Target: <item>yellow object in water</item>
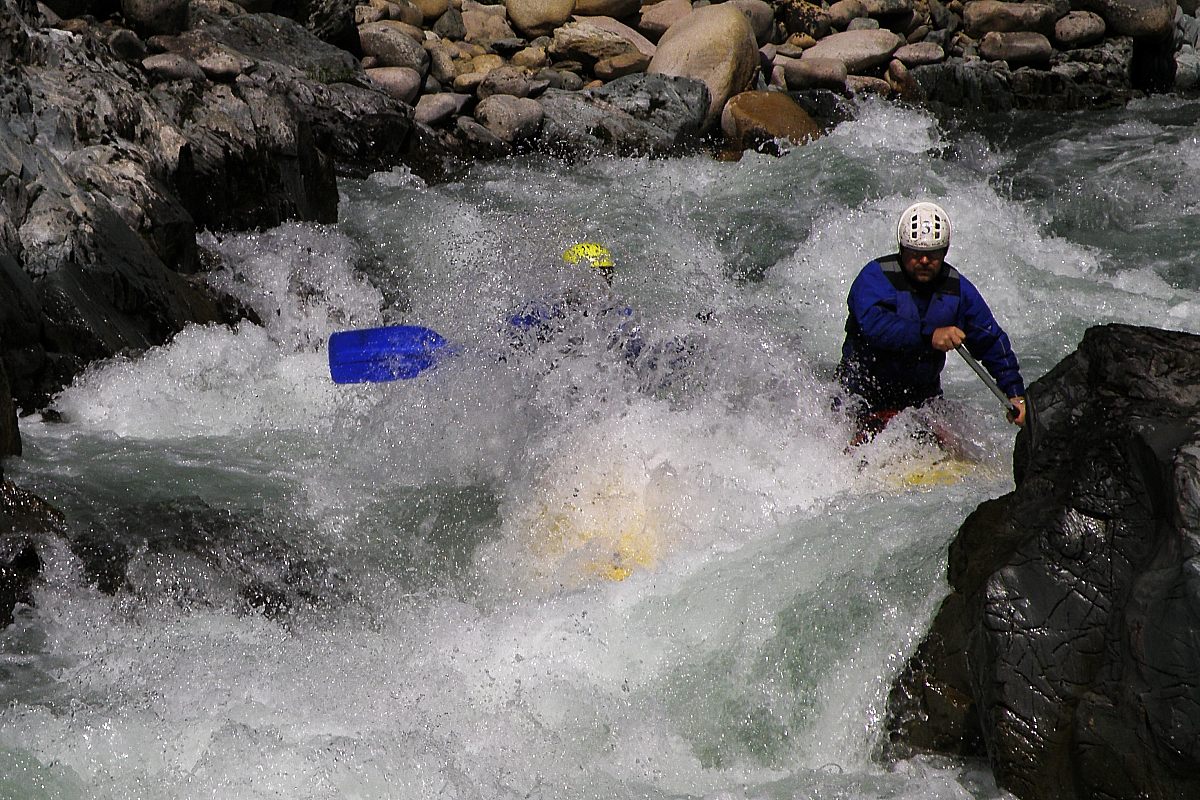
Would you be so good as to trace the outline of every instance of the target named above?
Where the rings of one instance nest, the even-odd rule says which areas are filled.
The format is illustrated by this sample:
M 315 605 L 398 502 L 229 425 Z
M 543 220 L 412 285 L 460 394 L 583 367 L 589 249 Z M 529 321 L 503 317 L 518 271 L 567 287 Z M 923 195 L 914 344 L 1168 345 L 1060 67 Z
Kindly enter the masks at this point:
M 944 456 L 935 460 L 919 459 L 915 461 L 904 461 L 897 465 L 898 469 L 892 474 L 887 476 L 886 482 L 898 488 L 929 488 L 953 485 L 963 480 L 981 466 L 976 462 L 949 456 Z
M 566 249 L 562 254 L 564 261 L 571 265 L 584 264 L 595 269 L 610 269 L 614 267 L 614 263 L 610 251 L 602 245 L 594 242 L 580 242 Z
M 539 563 L 560 577 L 573 572 L 582 577 L 598 577 L 613 581 L 623 581 L 637 570 L 654 567 L 660 554 L 660 542 L 656 524 L 646 507 L 644 492 L 632 490 L 611 477 L 599 486 L 578 487 L 571 499 L 553 510 L 544 504 L 533 522 L 532 549 Z
M 960 481 L 969 475 L 978 465 L 972 462 L 964 461 L 952 458 L 947 458 L 926 466 L 919 466 L 906 472 L 902 477 L 905 484 L 918 487 L 951 485 Z

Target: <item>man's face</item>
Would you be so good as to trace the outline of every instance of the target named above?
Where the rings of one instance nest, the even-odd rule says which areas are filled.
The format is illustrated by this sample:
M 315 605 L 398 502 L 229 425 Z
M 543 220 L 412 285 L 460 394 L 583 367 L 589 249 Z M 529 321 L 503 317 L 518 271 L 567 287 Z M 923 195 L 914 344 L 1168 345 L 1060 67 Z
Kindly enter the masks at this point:
M 900 252 L 900 260 L 904 271 L 911 281 L 918 284 L 927 284 L 934 280 L 940 275 L 948 248 L 931 251 L 919 251 L 901 247 Z

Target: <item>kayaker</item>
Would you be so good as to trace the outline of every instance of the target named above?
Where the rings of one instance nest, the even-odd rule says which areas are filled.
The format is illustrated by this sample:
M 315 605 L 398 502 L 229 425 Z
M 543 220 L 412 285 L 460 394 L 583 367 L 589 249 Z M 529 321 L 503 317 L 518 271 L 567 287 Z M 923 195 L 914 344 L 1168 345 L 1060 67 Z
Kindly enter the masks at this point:
M 942 396 L 940 376 L 946 362 L 946 354 L 960 345 L 981 362 L 1012 404 L 1009 420 L 1021 427 L 1025 422 L 1025 386 L 1009 339 L 975 286 L 945 260 L 951 239 L 951 223 L 944 209 L 932 202 L 918 202 L 905 209 L 897 224 L 898 252 L 871 260 L 860 272 L 850 288 L 842 357 L 837 372 L 841 385 L 858 399 L 856 445 L 871 439 L 902 409 L 921 405 Z

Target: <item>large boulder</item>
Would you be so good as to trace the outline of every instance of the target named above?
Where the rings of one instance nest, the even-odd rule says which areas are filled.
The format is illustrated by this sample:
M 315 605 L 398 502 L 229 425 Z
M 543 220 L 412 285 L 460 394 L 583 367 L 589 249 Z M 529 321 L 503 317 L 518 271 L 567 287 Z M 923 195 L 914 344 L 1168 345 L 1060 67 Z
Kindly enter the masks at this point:
M 746 18 L 737 7 L 727 4 L 699 8 L 680 20 L 662 36 L 648 70 L 652 74 L 690 78 L 704 82 L 710 94 L 710 104 L 705 121 L 706 127 L 716 121 L 729 97 L 748 88 L 758 64 L 758 52 L 753 30 Z
M 722 130 L 730 144 L 739 150 L 750 149 L 774 153 L 778 152 L 777 142 L 786 141 L 796 145 L 817 139 L 821 134 L 820 128 L 810 115 L 788 94 L 776 91 L 751 91 L 737 94 L 726 103 L 721 119 Z
M 549 34 L 569 20 L 575 5 L 575 0 L 505 0 L 508 19 L 518 32 L 531 38 Z
M 1200 336 L 1112 324 L 1088 330 L 1078 350 L 1030 387 L 1031 421 L 1017 436 L 1014 492 L 980 506 L 963 525 L 950 548 L 949 573 L 951 592 L 935 619 L 932 630 L 894 686 L 888 707 L 892 755 L 924 750 L 988 756 L 1000 785 L 1024 800 L 1076 800 L 1147 797 L 1176 800 L 1200 796 L 1200 541 Z

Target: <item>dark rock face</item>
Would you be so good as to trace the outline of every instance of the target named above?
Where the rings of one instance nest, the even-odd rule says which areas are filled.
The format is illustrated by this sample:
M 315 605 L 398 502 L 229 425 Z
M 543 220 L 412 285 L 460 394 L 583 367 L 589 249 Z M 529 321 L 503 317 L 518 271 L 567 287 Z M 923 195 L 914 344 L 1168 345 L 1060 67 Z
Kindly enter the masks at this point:
M 216 294 L 201 280 L 196 229 L 255 229 L 295 219 L 331 222 L 337 218 L 336 163 L 352 164 L 360 172 L 391 168 L 405 155 L 412 110 L 371 87 L 356 59 L 282 16 L 246 14 L 235 7 L 191 5 L 185 33 L 152 37 L 153 59 L 172 58 L 173 69 L 149 69 L 118 57 L 97 25 L 70 32 L 45 28 L 25 0 L 0 0 L 0 60 L 8 65 L 0 76 L 0 289 L 0 355 L 16 405 L 29 412 L 40 407 L 90 361 L 163 343 L 188 323 L 230 323 L 245 314 L 234 302 Z
M 42 561 L 38 553 L 36 541 L 62 532 L 63 516 L 43 500 L 0 477 L 0 629 L 12 623 L 14 607 L 19 603 L 32 604 L 31 588 L 41 572 Z
M 931 633 L 892 688 L 889 723 L 891 756 L 923 751 L 988 755 L 1000 784 L 1024 800 L 1144 797 L 1181 800 L 1200 796 L 1200 499 L 1200 336 L 1115 325 L 1089 329 L 1077 352 L 1029 388 L 1036 420 L 1018 435 L 1015 459 L 1016 491 L 979 507 L 964 524 L 950 550 L 950 594 L 938 614 Z
M 282 614 L 301 606 L 313 606 L 330 599 L 340 588 L 341 581 L 331 569 L 316 558 L 305 555 L 287 541 L 288 531 L 271 527 L 265 520 L 225 509 L 214 508 L 197 498 L 183 498 L 166 502 L 153 502 L 103 511 L 94 519 L 76 524 L 67 537 L 72 551 L 80 560 L 85 580 L 106 593 L 128 592 L 136 596 L 157 598 L 165 594 L 179 603 L 230 607 L 272 615 Z
M 1096 47 L 1080 49 L 1056 55 L 1057 63 L 1050 69 L 1023 68 L 1001 71 L 986 62 L 951 59 L 940 63 L 913 67 L 908 71 L 918 87 L 916 99 L 953 108 L 979 109 L 991 112 L 1005 112 L 1017 109 L 1033 109 L 1051 112 L 1117 106 L 1128 102 L 1140 87 L 1131 82 L 1131 64 L 1137 51 L 1131 39 L 1116 39 Z M 1145 51 L 1146 72 L 1165 69 L 1153 60 L 1159 51 Z

